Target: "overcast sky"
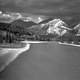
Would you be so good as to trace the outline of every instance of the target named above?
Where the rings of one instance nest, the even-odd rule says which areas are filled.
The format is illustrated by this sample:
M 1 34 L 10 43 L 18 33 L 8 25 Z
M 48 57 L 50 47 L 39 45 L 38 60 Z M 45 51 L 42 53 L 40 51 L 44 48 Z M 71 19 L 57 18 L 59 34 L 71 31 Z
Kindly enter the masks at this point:
M 24 12 L 29 13 L 46 14 L 47 15 L 56 15 L 60 14 L 64 15 L 69 14 L 79 14 L 80 10 L 80 0 L 0 0 L 0 7 L 2 11 L 2 9 L 5 10 L 11 10 Z

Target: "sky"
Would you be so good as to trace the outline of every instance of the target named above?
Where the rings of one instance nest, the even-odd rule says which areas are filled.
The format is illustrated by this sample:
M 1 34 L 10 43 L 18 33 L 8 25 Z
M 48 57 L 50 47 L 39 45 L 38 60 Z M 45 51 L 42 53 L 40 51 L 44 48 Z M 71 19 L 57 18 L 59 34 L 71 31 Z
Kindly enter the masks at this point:
M 79 9 L 80 9 L 79 5 L 80 7 L 80 0 L 0 0 L 0 10 L 14 11 L 18 11 L 28 13 L 40 14 L 49 15 L 71 15 L 74 14 L 72 15 L 79 14 L 80 13 Z

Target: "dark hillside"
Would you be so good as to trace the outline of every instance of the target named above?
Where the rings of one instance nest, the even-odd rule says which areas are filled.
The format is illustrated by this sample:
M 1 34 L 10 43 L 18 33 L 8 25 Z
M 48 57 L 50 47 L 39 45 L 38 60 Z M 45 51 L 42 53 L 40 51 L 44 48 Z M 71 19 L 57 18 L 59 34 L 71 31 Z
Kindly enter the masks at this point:
M 31 21 L 27 22 L 25 22 L 20 19 L 19 19 L 17 20 L 16 20 L 12 22 L 11 21 L 11 26 L 14 27 L 16 26 L 26 28 L 30 27 L 34 25 L 35 25 L 37 24 Z
M 10 24 L 8 23 L 0 22 L 0 30 L 8 30 L 10 26 Z

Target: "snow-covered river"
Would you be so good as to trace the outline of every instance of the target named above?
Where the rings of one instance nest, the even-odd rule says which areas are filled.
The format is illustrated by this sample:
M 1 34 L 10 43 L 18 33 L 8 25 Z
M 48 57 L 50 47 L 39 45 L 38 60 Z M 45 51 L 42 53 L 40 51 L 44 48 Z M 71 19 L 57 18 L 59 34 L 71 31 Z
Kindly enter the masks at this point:
M 59 45 L 55 43 L 46 43 L 42 44 L 32 44 L 31 49 L 27 51 L 22 54 L 14 61 L 1 73 L 0 78 L 3 80 L 27 80 L 25 79 L 30 80 L 80 80 L 80 49 L 79 47 L 64 45 Z

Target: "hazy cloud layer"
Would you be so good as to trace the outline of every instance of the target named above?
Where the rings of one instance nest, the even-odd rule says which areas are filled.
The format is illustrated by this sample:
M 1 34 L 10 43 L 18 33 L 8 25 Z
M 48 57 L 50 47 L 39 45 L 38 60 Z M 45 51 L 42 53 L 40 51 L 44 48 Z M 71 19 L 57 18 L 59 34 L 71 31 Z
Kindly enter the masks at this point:
M 71 14 L 69 15 L 74 14 L 79 14 L 80 13 L 79 9 L 80 11 L 80 0 L 0 0 L 0 5 L 1 11 L 3 9 L 8 10 L 19 11 L 29 13 L 36 13 L 40 14 L 53 15 L 57 15 L 61 14 L 62 15 L 66 15 Z

